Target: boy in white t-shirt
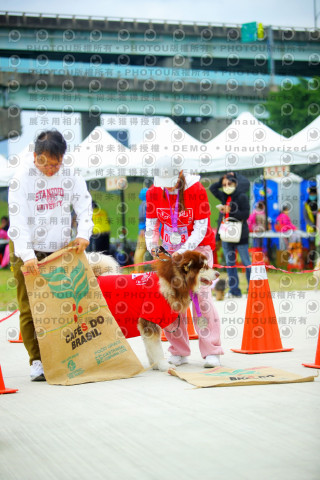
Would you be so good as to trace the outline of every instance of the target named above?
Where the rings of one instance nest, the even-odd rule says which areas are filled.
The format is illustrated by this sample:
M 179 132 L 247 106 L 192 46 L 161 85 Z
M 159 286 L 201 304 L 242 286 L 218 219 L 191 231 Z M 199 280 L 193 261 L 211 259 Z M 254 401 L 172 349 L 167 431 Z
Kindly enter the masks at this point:
M 31 368 L 30 375 L 32 381 L 45 380 L 38 342 L 36 336 L 26 288 L 21 268 L 23 264 L 32 275 L 39 275 L 38 261 L 69 244 L 71 239 L 71 206 L 76 213 L 78 224 L 77 236 L 73 243 L 77 246 L 77 253 L 83 252 L 89 244 L 89 240 L 92 230 L 92 201 L 84 179 L 74 168 L 63 166 L 63 157 L 67 148 L 66 142 L 61 133 L 55 130 L 41 132 L 35 141 L 34 166 L 21 168 L 10 182 L 9 199 L 10 228 L 8 232 L 10 240 L 10 259 L 15 279 L 17 280 L 17 297 L 20 313 L 20 329 L 23 341 L 29 355 Z

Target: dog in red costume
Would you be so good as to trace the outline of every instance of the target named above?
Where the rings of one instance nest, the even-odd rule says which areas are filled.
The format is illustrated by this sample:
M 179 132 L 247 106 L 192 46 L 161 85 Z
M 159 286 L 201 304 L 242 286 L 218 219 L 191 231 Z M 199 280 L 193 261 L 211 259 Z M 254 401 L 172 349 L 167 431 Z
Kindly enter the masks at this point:
M 93 262 L 89 255 L 88 260 L 98 278 L 99 285 L 112 314 L 127 338 L 136 336 L 140 333 L 143 339 L 149 361 L 153 368 L 166 372 L 171 367 L 165 360 L 161 343 L 161 328 L 166 328 L 178 318 L 180 313 L 186 312 L 190 304 L 190 292 L 197 293 L 201 284 L 210 285 L 220 274 L 209 267 L 206 256 L 196 251 L 188 251 L 183 254 L 172 257 L 160 246 L 157 253 L 157 259 L 154 265 L 155 272 L 149 272 L 144 274 L 122 275 L 114 275 L 114 262 L 111 270 L 108 258 L 100 254 L 100 261 Z

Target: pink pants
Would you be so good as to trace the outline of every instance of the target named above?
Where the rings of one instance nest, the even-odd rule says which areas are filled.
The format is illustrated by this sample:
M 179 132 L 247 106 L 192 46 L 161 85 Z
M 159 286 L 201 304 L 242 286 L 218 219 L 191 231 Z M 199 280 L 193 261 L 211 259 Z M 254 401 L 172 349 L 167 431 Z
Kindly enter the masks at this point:
M 198 319 L 195 307 L 193 304 L 193 322 L 197 333 L 199 337 L 199 348 L 203 358 L 209 355 L 216 355 L 224 353 L 221 346 L 220 331 L 220 321 L 218 313 L 214 305 L 212 297 L 211 287 L 201 286 L 200 290 L 198 294 L 199 304 L 202 315 L 199 328 L 198 323 Z M 180 315 L 180 324 L 178 320 L 164 330 L 165 335 L 170 344 L 169 350 L 172 355 L 189 356 L 191 352 L 189 342 L 189 338 L 187 328 L 187 315 Z M 208 259 L 208 263 L 210 267 L 213 265 L 213 254 L 210 246 L 199 246 L 194 250 L 205 254 Z M 204 326 L 203 319 L 206 319 Z

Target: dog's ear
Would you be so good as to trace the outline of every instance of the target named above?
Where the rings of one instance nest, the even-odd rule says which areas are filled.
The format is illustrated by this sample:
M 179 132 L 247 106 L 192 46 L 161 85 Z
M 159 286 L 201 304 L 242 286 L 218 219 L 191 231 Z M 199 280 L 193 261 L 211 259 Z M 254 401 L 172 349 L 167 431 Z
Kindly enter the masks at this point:
M 202 268 L 206 266 L 208 266 L 208 262 L 206 257 L 205 256 L 201 254 L 201 256 L 199 256 L 199 260 L 198 258 L 200 268 Z

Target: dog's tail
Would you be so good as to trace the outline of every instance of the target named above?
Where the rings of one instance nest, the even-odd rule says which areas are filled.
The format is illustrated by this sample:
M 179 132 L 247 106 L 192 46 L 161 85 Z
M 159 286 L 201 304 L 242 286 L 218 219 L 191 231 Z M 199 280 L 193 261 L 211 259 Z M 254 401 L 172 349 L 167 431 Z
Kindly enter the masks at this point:
M 120 274 L 120 266 L 116 260 L 112 256 L 103 254 L 99 252 L 91 252 L 89 253 L 85 252 L 89 264 L 92 269 L 95 276 L 118 275 Z

